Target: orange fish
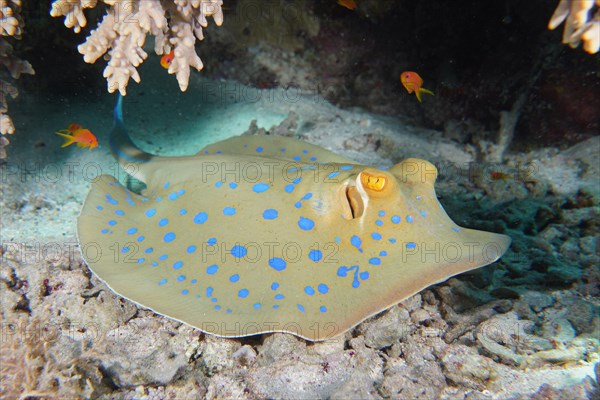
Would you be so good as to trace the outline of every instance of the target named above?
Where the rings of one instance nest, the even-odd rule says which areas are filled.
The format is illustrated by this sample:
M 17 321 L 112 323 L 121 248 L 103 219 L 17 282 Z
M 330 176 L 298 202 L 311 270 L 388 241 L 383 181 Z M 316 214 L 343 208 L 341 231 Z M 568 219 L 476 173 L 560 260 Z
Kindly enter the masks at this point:
M 98 146 L 98 142 L 96 137 L 87 129 L 78 124 L 70 124 L 67 128 L 56 132 L 59 135 L 66 139 L 61 147 L 66 147 L 74 143 L 76 143 L 78 147 L 83 147 L 81 148 L 89 147 L 89 151 L 90 150 Z
M 422 88 L 423 80 L 416 72 L 409 71 L 405 71 L 400 74 L 400 79 L 404 87 L 405 87 L 409 94 L 415 92 L 417 98 L 420 103 L 422 101 L 421 96 L 423 93 L 433 95 L 435 94 L 429 90 Z
M 350 10 L 355 10 L 357 7 L 357 3 L 353 0 L 338 0 L 337 3 L 342 6 Z
M 508 179 L 512 178 L 513 177 L 509 174 L 504 172 L 498 171 L 492 171 L 490 174 L 490 178 L 495 181 L 501 180 L 506 183 Z
M 170 53 L 163 55 L 160 61 L 160 64 L 163 68 L 168 69 L 172 62 L 174 58 L 174 51 L 173 49 Z

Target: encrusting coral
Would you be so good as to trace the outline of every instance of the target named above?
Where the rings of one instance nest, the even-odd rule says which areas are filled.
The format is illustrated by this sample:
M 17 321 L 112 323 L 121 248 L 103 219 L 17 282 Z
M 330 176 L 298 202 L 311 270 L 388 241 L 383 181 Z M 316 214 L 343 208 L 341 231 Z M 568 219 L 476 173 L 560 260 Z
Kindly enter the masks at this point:
M 141 79 L 136 68 L 148 57 L 143 48 L 147 34 L 155 35 L 155 52 L 160 55 L 169 53 L 174 49 L 174 58 L 168 70 L 169 74 L 175 74 L 181 90 L 187 90 L 191 66 L 199 71 L 204 67 L 194 48 L 195 42 L 204 38 L 203 30 L 208 24 L 207 17 L 212 16 L 218 27 L 223 23 L 222 0 L 102 0 L 108 7 L 107 13 L 97 27 L 78 48 L 86 63 L 93 63 L 108 52 L 108 64 L 104 71 L 104 77 L 107 78 L 109 93 L 118 89 L 122 95 L 126 95 L 126 87 L 130 78 L 139 83 Z M 88 23 L 82 10 L 97 6 L 97 0 L 54 0 L 50 14 L 55 17 L 65 16 L 64 25 L 78 33 Z
M 573 48 L 578 46 L 582 41 L 584 50 L 591 54 L 597 53 L 600 48 L 600 0 L 561 0 L 557 7 L 548 24 L 549 29 L 553 30 L 565 21 L 562 43 L 568 44 Z
M 12 37 L 20 40 L 22 28 L 22 21 L 20 17 L 21 0 L 0 0 L 0 65 L 4 66 L 10 75 L 12 79 L 18 79 L 21 74 L 33 74 L 35 73 L 30 63 L 20 59 L 13 54 L 13 46 L 7 41 L 6 37 Z M 7 113 L 7 97 L 15 98 L 18 94 L 17 88 L 5 79 L 4 75 L 6 71 L 2 70 L 0 74 L 0 159 L 6 158 L 6 153 L 4 148 L 9 142 L 7 138 L 3 135 L 14 133 L 15 128 L 11 119 Z

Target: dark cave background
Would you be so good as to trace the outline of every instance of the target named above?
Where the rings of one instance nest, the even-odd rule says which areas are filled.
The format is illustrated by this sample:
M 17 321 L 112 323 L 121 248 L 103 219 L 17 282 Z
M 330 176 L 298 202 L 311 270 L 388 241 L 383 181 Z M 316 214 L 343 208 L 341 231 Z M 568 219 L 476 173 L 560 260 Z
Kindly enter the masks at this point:
M 443 131 L 445 136 L 464 143 L 493 140 L 499 128 L 499 112 L 511 110 L 519 96 L 525 96 L 511 149 L 524 150 L 552 144 L 563 148 L 597 134 L 600 124 L 600 57 L 562 44 L 562 25 L 552 32 L 546 25 L 559 0 L 503 1 L 457 0 L 390 1 L 358 0 L 356 10 L 345 9 L 334 0 L 224 0 L 224 24 L 217 28 L 211 18 L 203 41 L 197 43 L 197 50 L 205 65 L 201 72 L 192 72 L 192 80 L 196 75 L 230 79 L 261 88 L 294 86 L 309 90 L 320 90 L 329 101 L 343 107 L 359 107 L 379 114 L 401 117 L 416 125 Z M 107 84 L 101 74 L 107 62 L 101 58 L 94 65 L 86 64 L 77 49 L 104 14 L 104 4 L 85 12 L 89 24 L 78 35 L 64 27 L 62 19 L 49 17 L 50 5 L 24 1 L 22 14 L 26 24 L 21 41 L 12 41 L 17 55 L 31 62 L 37 74 L 19 79 L 22 95 L 102 96 Z M 433 91 L 436 96 L 426 96 L 421 104 L 402 87 L 398 77 L 403 70 L 416 71 L 424 78 L 424 87 Z M 161 59 L 149 48 L 147 64 Z

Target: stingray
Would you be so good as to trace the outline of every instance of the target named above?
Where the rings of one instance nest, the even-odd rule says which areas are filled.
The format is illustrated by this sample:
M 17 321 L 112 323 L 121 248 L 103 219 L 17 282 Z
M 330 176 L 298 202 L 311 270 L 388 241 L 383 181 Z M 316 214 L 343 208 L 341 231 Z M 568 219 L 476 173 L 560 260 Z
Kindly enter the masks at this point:
M 117 294 L 163 315 L 220 337 L 240 337 L 272 332 L 287 332 L 315 342 L 342 334 L 367 319 L 431 285 L 497 260 L 509 248 L 509 236 L 459 227 L 449 218 L 436 197 L 434 186 L 438 170 L 428 161 L 409 158 L 387 169 L 364 166 L 322 148 L 289 138 L 265 135 L 235 137 L 210 145 L 191 156 L 165 157 L 145 153 L 133 144 L 123 123 L 121 97 L 115 109 L 115 123 L 110 135 L 110 150 L 126 172 L 147 185 L 141 193 L 131 191 L 112 176 L 102 175 L 93 183 L 78 219 L 77 232 L 82 255 L 89 268 Z

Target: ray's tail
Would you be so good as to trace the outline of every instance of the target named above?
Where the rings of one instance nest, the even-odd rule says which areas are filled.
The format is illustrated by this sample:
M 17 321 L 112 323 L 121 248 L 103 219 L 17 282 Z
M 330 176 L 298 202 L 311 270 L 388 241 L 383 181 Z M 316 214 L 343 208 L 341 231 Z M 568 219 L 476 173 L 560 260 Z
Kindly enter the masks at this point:
M 154 158 L 155 156 L 140 149 L 132 141 L 124 124 L 122 108 L 123 97 L 119 94 L 114 111 L 114 124 L 109 136 L 109 145 L 112 155 L 119 163 L 122 168 L 129 174 L 138 179 L 143 180 L 143 166 Z

